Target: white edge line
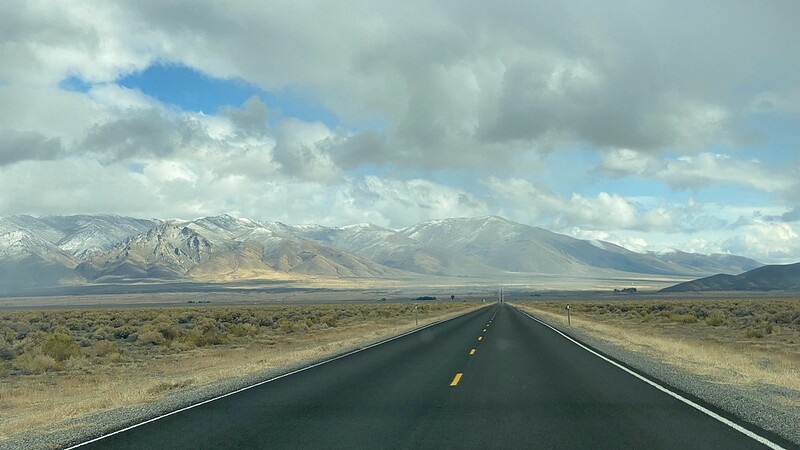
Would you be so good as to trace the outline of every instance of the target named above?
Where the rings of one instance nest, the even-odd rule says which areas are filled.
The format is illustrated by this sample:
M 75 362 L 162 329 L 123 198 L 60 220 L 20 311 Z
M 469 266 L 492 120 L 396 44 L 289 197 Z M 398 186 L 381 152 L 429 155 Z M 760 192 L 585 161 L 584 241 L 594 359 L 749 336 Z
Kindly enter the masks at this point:
M 371 344 L 331 358 L 274 377 L 266 380 L 261 381 L 215 397 L 184 407 L 127 427 L 65 448 L 64 450 L 72 450 L 139 427 L 156 421 L 226 397 L 234 395 L 245 391 L 292 375 L 301 372 L 323 365 L 389 342 L 423 330 L 458 318 L 479 310 L 471 311 L 451 318 L 438 321 Z
M 535 321 L 551 329 L 573 343 L 587 351 L 650 385 L 680 401 L 715 419 L 768 447 L 775 450 L 786 450 L 785 448 L 749 430 L 679 394 L 647 378 L 612 360 L 595 351 L 552 326 L 518 308 L 516 309 Z

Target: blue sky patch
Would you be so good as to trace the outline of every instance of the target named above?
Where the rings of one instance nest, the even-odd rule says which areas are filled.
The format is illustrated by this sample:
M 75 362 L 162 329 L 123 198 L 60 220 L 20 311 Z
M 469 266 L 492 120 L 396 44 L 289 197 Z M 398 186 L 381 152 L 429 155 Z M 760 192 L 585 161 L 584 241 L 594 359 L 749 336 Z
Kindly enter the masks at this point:
M 87 92 L 92 88 L 92 84 L 85 81 L 79 77 L 71 75 L 62 80 L 58 83 L 59 88 L 66 91 L 77 92 Z
M 184 111 L 196 111 L 215 116 L 224 106 L 240 107 L 249 97 L 258 96 L 266 104 L 270 111 L 268 121 L 271 125 L 283 118 L 291 117 L 308 122 L 321 122 L 332 129 L 339 125 L 338 117 L 331 111 L 305 97 L 290 90 L 283 92 L 269 92 L 243 80 L 214 78 L 186 66 L 157 64 L 150 66 L 146 70 L 130 74 L 116 80 L 116 84 L 131 89 L 136 89 L 166 104 L 172 105 Z M 88 92 L 94 85 L 72 74 L 58 83 L 61 89 L 74 92 Z
M 250 97 L 258 95 L 271 111 L 270 123 L 282 118 L 291 117 L 310 122 L 319 121 L 330 127 L 335 127 L 338 122 L 336 115 L 322 107 L 314 104 L 298 95 L 269 92 L 243 80 L 213 78 L 186 66 L 176 65 L 154 65 L 141 72 L 130 74 L 118 80 L 118 84 L 127 88 L 136 89 L 165 103 L 173 105 L 185 111 L 201 111 L 207 114 L 216 114 L 222 107 L 229 106 L 239 107 Z

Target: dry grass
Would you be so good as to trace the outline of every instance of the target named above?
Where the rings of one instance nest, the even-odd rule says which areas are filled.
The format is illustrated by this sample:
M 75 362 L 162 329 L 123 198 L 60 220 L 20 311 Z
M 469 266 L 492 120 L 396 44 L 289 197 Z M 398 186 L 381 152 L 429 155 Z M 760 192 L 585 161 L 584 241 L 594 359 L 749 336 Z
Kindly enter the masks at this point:
M 11 312 L 0 313 L 0 442 L 18 432 L 29 430 L 53 431 L 66 421 L 109 409 L 157 401 L 172 390 L 211 383 L 334 353 L 361 343 L 400 333 L 414 327 L 413 303 L 393 304 L 388 304 L 153 308 Z M 438 303 L 418 304 L 420 324 L 459 314 L 476 304 Z M 45 354 L 43 349 L 57 355 L 61 361 Z
M 623 348 L 646 354 L 658 360 L 690 372 L 706 376 L 717 382 L 742 386 L 773 385 L 794 391 L 795 395 L 775 399 L 789 406 L 800 406 L 800 302 L 792 300 L 769 301 L 723 300 L 647 302 L 643 301 L 587 302 L 571 303 L 571 319 L 572 327 Z M 517 305 L 531 313 L 566 327 L 565 302 L 528 302 Z

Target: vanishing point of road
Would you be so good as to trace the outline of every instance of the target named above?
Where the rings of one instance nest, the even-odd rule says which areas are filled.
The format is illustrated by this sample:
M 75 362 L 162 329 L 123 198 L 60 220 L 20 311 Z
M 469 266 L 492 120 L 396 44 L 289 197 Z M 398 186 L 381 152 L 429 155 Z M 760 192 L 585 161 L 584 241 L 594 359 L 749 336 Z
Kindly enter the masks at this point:
M 723 449 L 768 448 L 762 443 L 665 392 L 592 353 L 509 305 L 493 305 L 338 359 L 260 385 L 89 443 L 81 448 L 137 449 L 310 448 L 499 448 L 548 449 L 552 448 Z

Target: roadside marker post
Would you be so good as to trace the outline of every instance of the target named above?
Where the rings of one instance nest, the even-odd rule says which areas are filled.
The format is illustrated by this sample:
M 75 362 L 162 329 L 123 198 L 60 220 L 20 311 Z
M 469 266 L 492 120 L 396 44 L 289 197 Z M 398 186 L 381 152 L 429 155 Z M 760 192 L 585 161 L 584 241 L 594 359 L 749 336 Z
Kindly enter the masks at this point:
M 418 327 L 419 326 L 418 319 L 418 307 L 416 304 L 414 307 L 415 325 L 416 326 Z
M 567 314 L 568 320 L 568 326 L 571 326 L 570 309 L 570 304 L 567 304 L 566 307 Z

